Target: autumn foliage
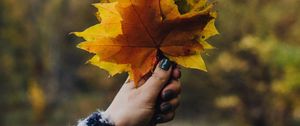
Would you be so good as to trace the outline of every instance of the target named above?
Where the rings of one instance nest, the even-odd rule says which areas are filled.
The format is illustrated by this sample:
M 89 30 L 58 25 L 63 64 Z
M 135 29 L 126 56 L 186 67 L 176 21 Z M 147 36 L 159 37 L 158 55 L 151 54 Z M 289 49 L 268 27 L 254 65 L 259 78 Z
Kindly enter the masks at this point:
M 78 47 L 96 55 L 88 62 L 108 71 L 112 76 L 118 73 L 127 72 L 129 73 L 131 79 L 137 82 L 154 68 L 160 57 L 164 56 L 184 67 L 202 70 L 206 71 L 205 63 L 201 57 L 201 52 L 213 48 L 213 47 L 206 42 L 207 39 L 214 35 L 218 34 L 214 24 L 216 16 L 216 12 L 213 11 L 214 4 L 207 3 L 207 0 L 200 0 L 196 1 L 192 0 L 188 1 L 189 8 L 187 12 L 180 12 L 180 5 L 176 4 L 174 0 L 119 0 L 112 2 L 100 3 L 94 4 L 98 11 L 96 15 L 100 23 L 89 28 L 82 32 L 75 32 L 76 36 L 83 37 L 86 41 L 79 44 Z

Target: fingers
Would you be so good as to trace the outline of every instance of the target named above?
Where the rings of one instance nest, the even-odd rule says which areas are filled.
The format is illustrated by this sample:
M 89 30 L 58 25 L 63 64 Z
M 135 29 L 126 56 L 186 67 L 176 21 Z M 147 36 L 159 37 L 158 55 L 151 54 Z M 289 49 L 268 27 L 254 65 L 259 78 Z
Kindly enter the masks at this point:
M 177 97 L 167 102 L 162 103 L 160 106 L 160 108 L 161 112 L 155 116 L 155 122 L 158 123 L 163 123 L 173 120 L 175 116 L 175 111 L 179 105 L 180 104 L 179 101 L 179 97 Z
M 168 122 L 174 119 L 175 115 L 175 113 L 173 110 L 172 112 L 165 114 L 163 114 L 157 115 L 155 119 L 156 123 L 163 123 Z
M 178 97 L 176 98 L 175 98 L 167 102 L 163 102 L 160 106 L 161 113 L 165 114 L 176 110 L 176 109 L 179 105 L 179 97 Z
M 175 69 L 174 67 L 172 73 L 172 78 L 176 80 L 178 80 L 181 76 L 180 67 L 179 69 L 178 65 L 175 65 Z
M 162 102 L 159 107 L 159 112 L 156 116 L 156 123 L 164 123 L 173 120 L 173 119 L 175 115 L 175 111 L 179 105 L 180 104 L 180 100 L 179 95 L 181 91 L 181 85 L 179 80 L 173 80 L 162 90 L 161 97 Z
M 173 69 L 172 74 L 172 80 L 170 80 L 169 84 L 167 84 L 164 88 L 161 93 L 161 98 L 163 101 L 167 101 L 170 100 L 180 94 L 181 90 L 181 84 L 179 80 L 180 76 L 181 78 L 181 73 L 179 67 L 177 66 Z
M 164 59 L 157 65 L 155 70 L 151 76 L 145 83 L 145 84 L 140 87 L 142 89 L 140 90 L 145 90 L 145 93 L 151 93 L 150 96 L 152 96 L 157 97 L 157 96 L 162 89 L 165 85 L 169 79 L 171 75 L 172 69 L 172 63 L 168 59 Z
M 172 80 L 170 84 L 169 84 L 163 89 L 161 94 L 161 98 L 163 101 L 167 101 L 175 97 L 180 94 L 181 90 L 181 84 L 179 80 Z

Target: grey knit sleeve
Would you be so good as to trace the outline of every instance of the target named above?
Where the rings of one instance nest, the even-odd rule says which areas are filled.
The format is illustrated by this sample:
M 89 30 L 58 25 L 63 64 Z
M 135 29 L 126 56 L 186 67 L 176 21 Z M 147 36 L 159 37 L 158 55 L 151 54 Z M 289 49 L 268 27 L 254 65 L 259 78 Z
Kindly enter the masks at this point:
M 96 112 L 95 112 L 86 118 L 82 120 L 80 120 L 78 121 L 78 125 L 76 126 L 114 126 L 114 124 L 110 118 L 102 112 L 100 111 Z

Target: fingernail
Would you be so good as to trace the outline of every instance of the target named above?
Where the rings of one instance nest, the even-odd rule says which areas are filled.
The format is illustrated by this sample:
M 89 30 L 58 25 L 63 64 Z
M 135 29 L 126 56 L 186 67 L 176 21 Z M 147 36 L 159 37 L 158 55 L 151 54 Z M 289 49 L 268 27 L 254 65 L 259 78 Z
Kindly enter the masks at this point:
M 164 113 L 168 112 L 172 110 L 172 105 L 169 103 L 163 103 L 160 107 L 162 113 Z
M 157 123 L 159 123 L 163 121 L 163 117 L 160 115 L 158 115 L 158 117 L 157 115 L 155 119 Z
M 176 96 L 175 92 L 172 90 L 168 90 L 164 92 L 163 95 L 162 99 L 165 101 L 166 101 L 170 100 Z
M 160 66 L 160 68 L 166 71 L 168 71 L 171 65 L 171 62 L 166 58 L 164 58 L 161 63 Z

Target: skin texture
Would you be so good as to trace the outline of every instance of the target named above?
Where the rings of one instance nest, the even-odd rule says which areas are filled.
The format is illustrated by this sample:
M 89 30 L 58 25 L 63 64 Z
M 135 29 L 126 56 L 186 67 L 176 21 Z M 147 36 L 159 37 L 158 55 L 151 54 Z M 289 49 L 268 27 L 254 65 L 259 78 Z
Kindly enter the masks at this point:
M 116 126 L 152 126 L 158 123 L 162 123 L 167 122 L 173 120 L 175 115 L 175 111 L 179 104 L 179 95 L 181 87 L 179 79 L 180 77 L 180 72 L 179 68 L 175 66 L 170 67 L 168 71 L 161 69 L 158 64 L 155 70 L 149 79 L 140 81 L 138 89 L 135 87 L 133 81 L 126 81 L 124 85 L 121 88 L 111 104 L 105 112 L 115 123 Z M 169 104 L 170 108 L 166 111 L 163 111 L 163 104 Z M 165 98 L 167 92 L 172 92 L 173 95 L 167 99 Z

